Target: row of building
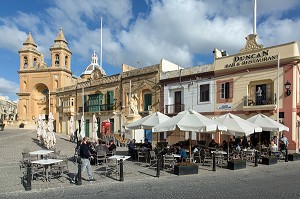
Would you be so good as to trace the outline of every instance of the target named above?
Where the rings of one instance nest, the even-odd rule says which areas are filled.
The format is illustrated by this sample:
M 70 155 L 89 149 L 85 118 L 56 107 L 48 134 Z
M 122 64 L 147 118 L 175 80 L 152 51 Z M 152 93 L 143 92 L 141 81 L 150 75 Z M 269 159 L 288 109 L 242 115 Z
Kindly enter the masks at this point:
M 56 132 L 69 134 L 71 115 L 76 119 L 76 127 L 80 128 L 81 119 L 84 114 L 86 136 L 90 136 L 93 129 L 93 115 L 97 118 L 99 138 L 104 134 L 117 133 L 124 133 L 125 137 L 140 140 L 147 138 L 154 141 L 167 139 L 167 133 L 162 133 L 156 138 L 150 132 L 141 130 L 132 132 L 125 129 L 126 125 L 153 112 L 158 111 L 170 116 L 174 116 L 179 112 L 190 108 L 202 114 L 211 118 L 230 112 L 246 119 L 258 113 L 262 113 L 282 122 L 291 130 L 285 133 L 289 141 L 289 150 L 298 151 L 300 144 L 300 132 L 298 124 L 300 112 L 299 75 L 299 64 L 300 60 L 298 42 L 293 42 L 270 47 L 264 47 L 257 43 L 257 34 L 251 34 L 246 37 L 246 44 L 237 54 L 229 55 L 224 51 L 214 49 L 214 62 L 210 64 L 183 68 L 162 58 L 156 65 L 139 68 L 122 64 L 121 74 L 107 76 L 103 68 L 98 63 L 98 58 L 96 54 L 92 55 L 91 63 L 79 78 L 73 77 L 71 69 L 71 52 L 61 29 L 50 50 L 51 54 L 51 66 L 46 66 L 43 55 L 38 50 L 30 32 L 20 52 L 20 80 L 19 105 L 19 120 L 29 125 L 35 121 L 39 114 L 47 115 L 52 112 L 56 120 Z M 209 140 L 211 135 L 201 134 L 194 137 L 198 140 Z M 266 132 L 268 140 L 274 135 Z M 226 138 L 219 135 L 219 142 Z
M 10 100 L 3 96 L 0 96 L 0 118 L 1 120 L 6 122 L 7 121 L 8 123 L 16 121 L 18 119 L 17 108 L 17 103 Z

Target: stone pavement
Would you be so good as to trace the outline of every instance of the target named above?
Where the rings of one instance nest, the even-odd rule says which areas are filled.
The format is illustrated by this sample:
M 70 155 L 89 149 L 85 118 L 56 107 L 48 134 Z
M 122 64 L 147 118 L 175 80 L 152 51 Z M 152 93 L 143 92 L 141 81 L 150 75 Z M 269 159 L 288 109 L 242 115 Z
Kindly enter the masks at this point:
M 35 141 L 36 131 L 23 129 L 7 129 L 0 133 L 0 149 L 1 153 L 0 160 L 0 193 L 4 194 L 8 194 L 12 192 L 26 192 L 21 182 L 22 173 L 19 167 L 19 162 L 22 158 L 21 154 L 24 148 L 28 148 L 31 150 L 38 150 L 43 148 Z M 92 184 L 94 186 L 101 186 L 103 185 L 108 186 L 111 184 L 131 182 L 132 183 L 149 181 L 153 181 L 171 179 L 183 179 L 182 176 L 177 176 L 167 172 L 161 172 L 160 178 L 155 177 L 156 173 L 155 169 L 149 169 L 146 163 L 141 163 L 129 161 L 124 161 L 124 182 L 120 182 L 116 176 L 110 177 L 105 177 L 104 173 L 100 171 L 99 167 L 93 166 L 93 170 L 96 181 L 94 182 L 90 182 L 83 180 L 81 186 L 69 183 L 69 177 L 66 173 L 60 179 L 53 179 L 49 182 L 44 182 L 40 180 L 36 180 L 32 181 L 32 188 L 31 192 L 40 192 L 45 190 L 71 188 L 77 188 L 89 186 Z M 280 162 L 276 165 L 268 166 L 261 165 L 255 168 L 253 164 L 249 164 L 246 169 L 236 171 L 232 171 L 222 168 L 217 167 L 217 172 L 212 172 L 210 167 L 206 166 L 199 166 L 199 175 L 193 175 L 194 177 L 198 176 L 202 178 L 205 177 L 213 177 L 217 176 L 220 178 L 226 178 L 230 175 L 240 173 L 241 175 L 250 174 L 253 172 L 269 172 L 272 168 L 280 170 L 281 165 L 288 165 L 284 162 Z M 57 141 L 56 148 L 57 150 L 61 150 L 61 154 L 67 155 L 71 160 L 74 154 L 74 149 L 76 144 L 69 142 L 67 135 L 56 134 Z M 69 160 L 69 166 L 70 176 L 73 176 L 77 171 L 77 164 Z M 118 147 L 117 154 L 127 155 L 127 148 Z M 86 179 L 88 178 L 85 171 L 82 176 Z

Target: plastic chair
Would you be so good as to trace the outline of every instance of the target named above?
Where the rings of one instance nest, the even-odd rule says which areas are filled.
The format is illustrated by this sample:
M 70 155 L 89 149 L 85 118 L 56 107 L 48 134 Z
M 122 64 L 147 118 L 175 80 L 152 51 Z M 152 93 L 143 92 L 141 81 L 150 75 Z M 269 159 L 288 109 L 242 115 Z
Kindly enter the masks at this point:
M 171 155 L 166 154 L 165 156 L 164 154 L 164 169 L 165 169 L 171 168 L 173 171 L 175 163 L 176 162 L 174 157 L 175 156 Z

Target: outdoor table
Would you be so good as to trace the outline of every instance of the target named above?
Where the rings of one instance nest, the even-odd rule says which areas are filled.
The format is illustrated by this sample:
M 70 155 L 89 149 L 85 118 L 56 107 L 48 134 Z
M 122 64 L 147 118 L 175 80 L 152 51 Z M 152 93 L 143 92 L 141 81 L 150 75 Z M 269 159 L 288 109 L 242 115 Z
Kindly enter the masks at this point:
M 211 153 L 219 154 L 226 155 L 227 155 L 227 152 L 223 151 L 211 151 Z
M 182 157 L 178 154 L 172 154 L 174 158 L 179 158 Z
M 48 175 L 48 171 L 49 165 L 57 163 L 64 161 L 60 159 L 41 159 L 39 160 L 33 161 L 30 163 L 35 164 L 39 164 L 44 166 L 45 167 L 46 177 L 46 181 L 49 181 Z
M 43 159 L 43 155 L 46 155 L 54 152 L 55 151 L 47 150 L 39 150 L 35 151 L 29 152 L 30 155 L 37 155 L 39 157 L 40 155 L 41 159 Z
M 120 161 L 122 159 L 124 161 L 130 158 L 131 156 L 118 155 L 114 155 L 108 158 L 109 159 L 117 159 L 117 161 Z

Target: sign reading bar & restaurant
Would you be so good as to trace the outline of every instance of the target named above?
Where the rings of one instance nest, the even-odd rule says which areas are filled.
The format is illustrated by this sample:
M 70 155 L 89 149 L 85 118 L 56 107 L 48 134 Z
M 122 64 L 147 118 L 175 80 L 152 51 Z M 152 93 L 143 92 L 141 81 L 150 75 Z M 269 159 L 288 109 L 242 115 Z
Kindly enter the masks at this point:
M 260 63 L 269 61 L 273 61 L 278 59 L 278 55 L 269 55 L 269 50 L 262 50 L 262 51 L 255 53 L 250 54 L 241 56 L 235 56 L 232 63 L 228 64 L 225 65 L 225 68 L 230 68 L 235 67 L 252 64 L 256 63 Z

